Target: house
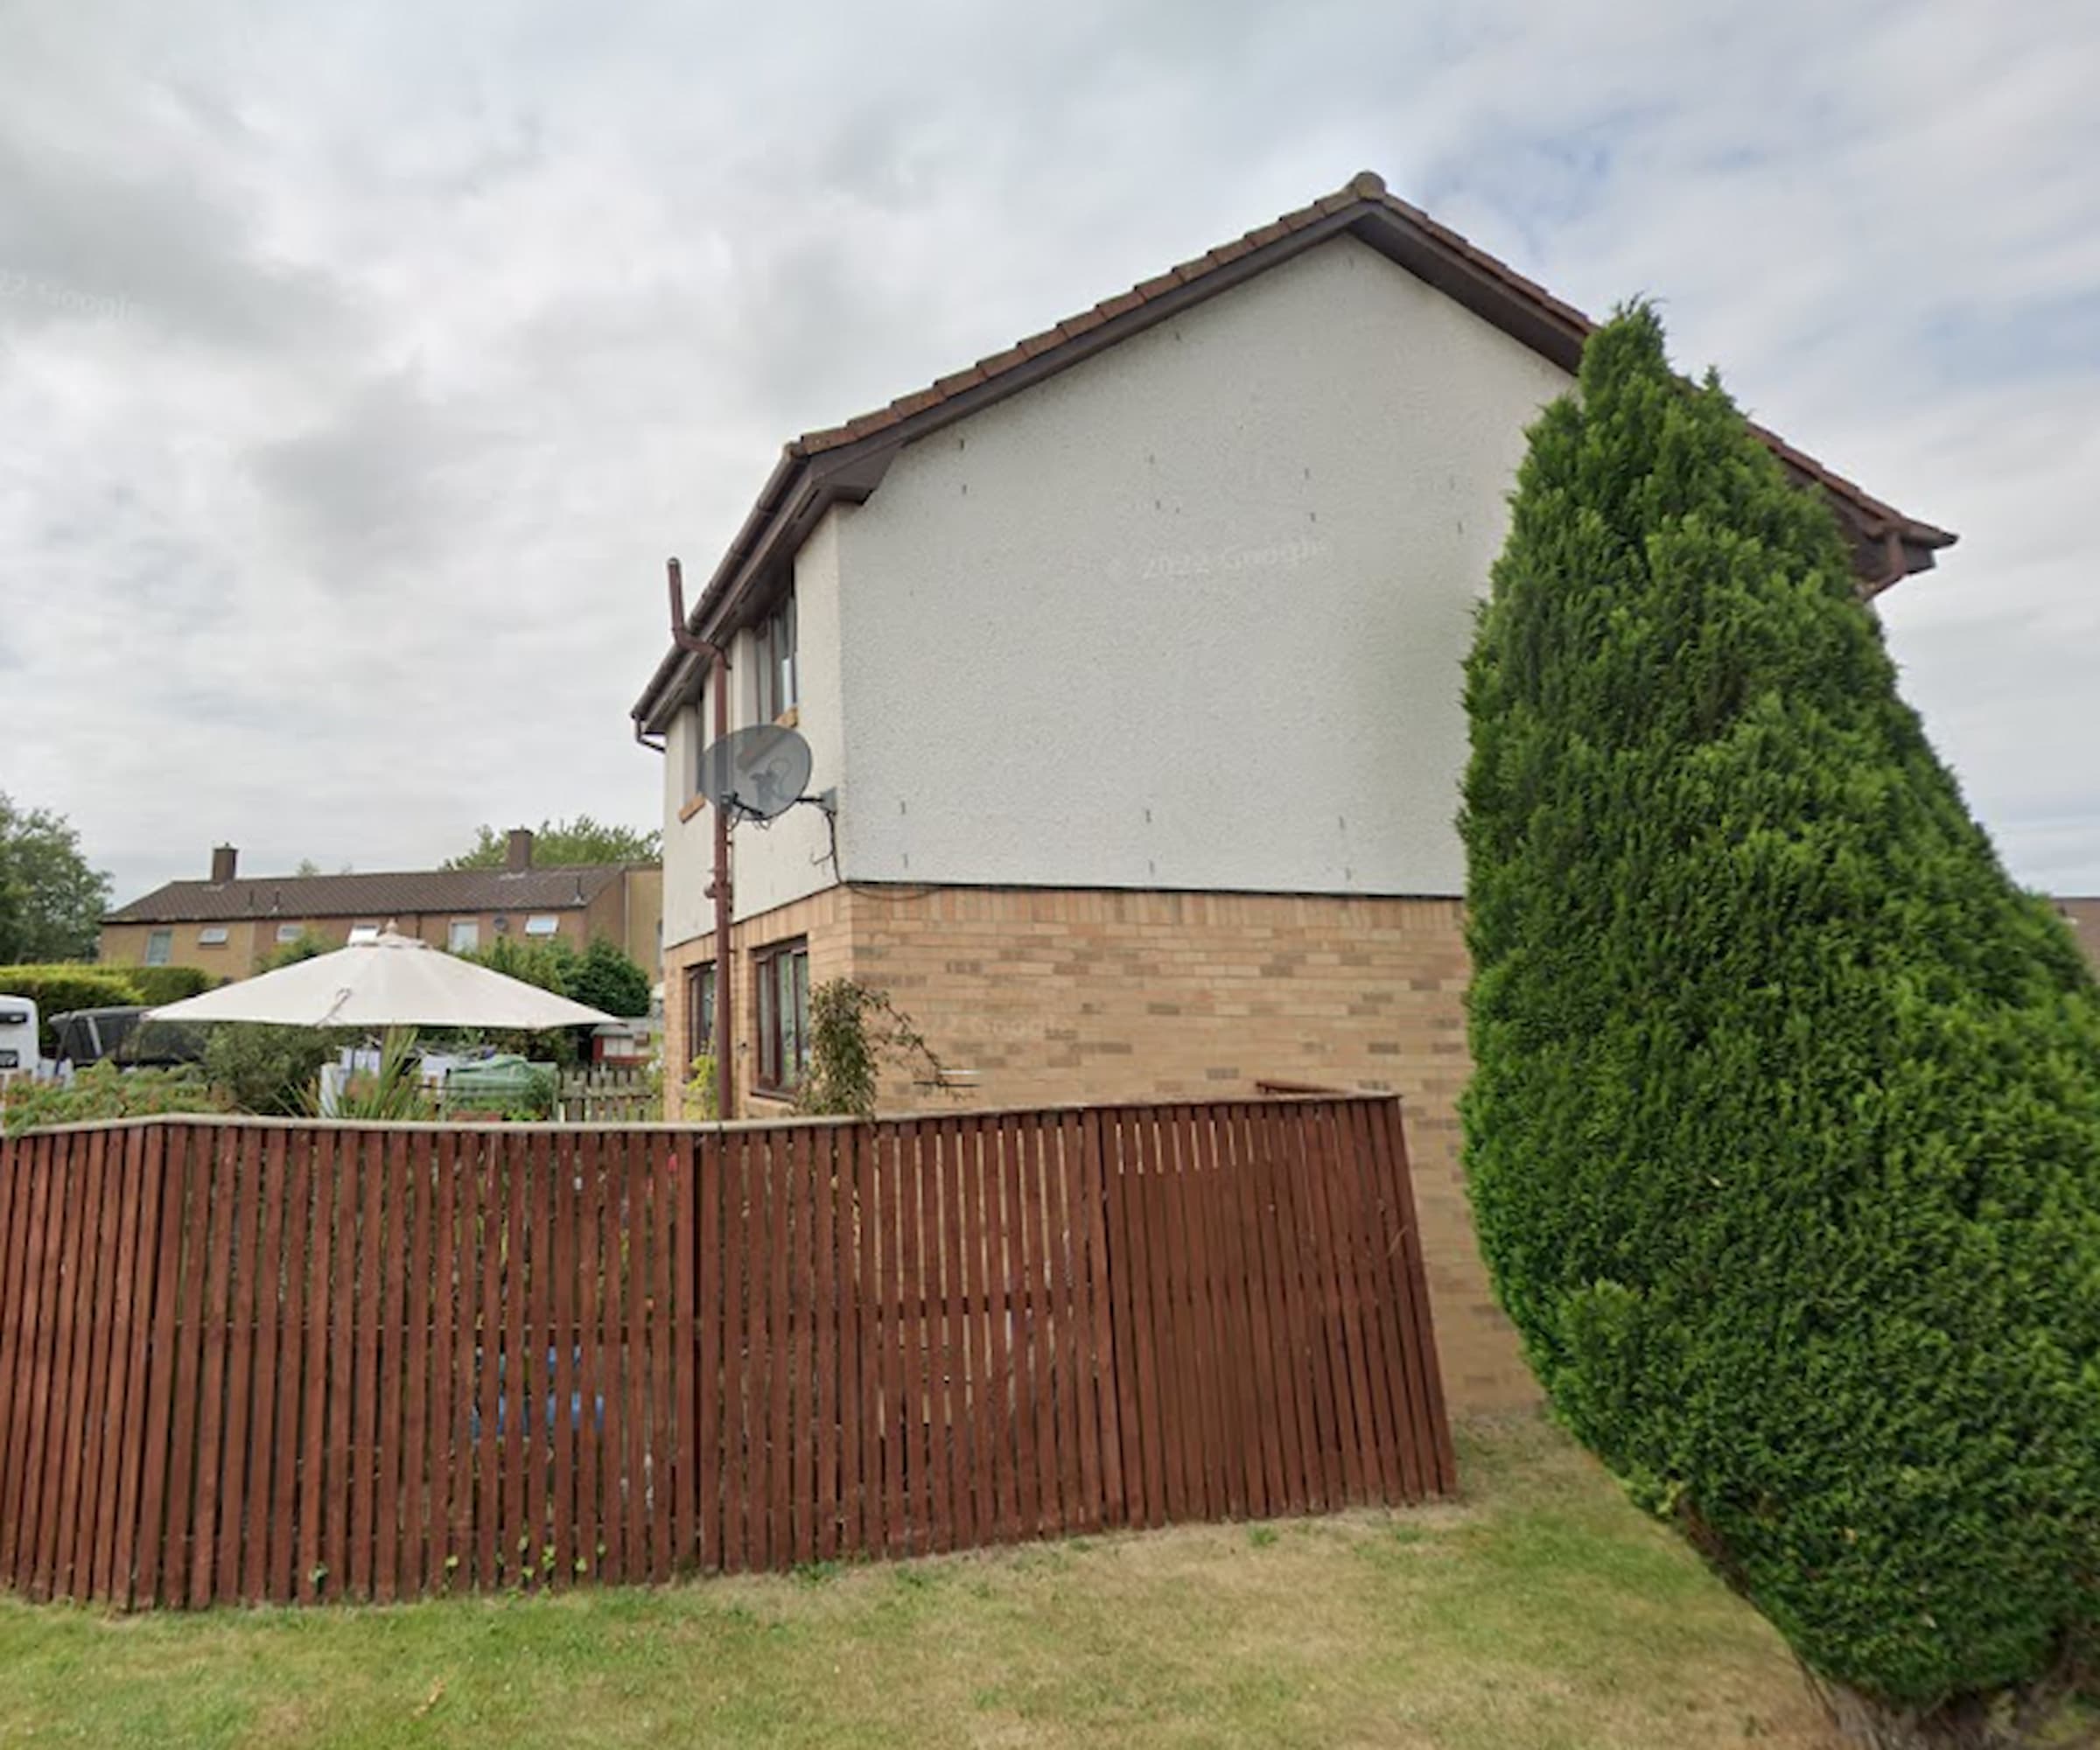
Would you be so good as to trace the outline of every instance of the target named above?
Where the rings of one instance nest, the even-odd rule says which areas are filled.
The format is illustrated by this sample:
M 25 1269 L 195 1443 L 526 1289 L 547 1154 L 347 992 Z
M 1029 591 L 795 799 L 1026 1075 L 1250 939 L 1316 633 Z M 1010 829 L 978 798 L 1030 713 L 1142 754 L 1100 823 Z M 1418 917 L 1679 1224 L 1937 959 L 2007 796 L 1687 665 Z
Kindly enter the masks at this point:
M 386 927 L 458 951 L 487 947 L 500 939 L 563 940 L 580 953 L 595 936 L 608 936 L 655 977 L 661 966 L 662 870 L 656 864 L 604 864 L 553 868 L 532 866 L 533 833 L 522 828 L 508 834 L 505 868 L 303 876 L 240 877 L 235 848 L 222 844 L 213 852 L 210 879 L 173 881 L 108 914 L 102 922 L 99 958 L 108 963 L 193 966 L 232 979 L 247 976 L 277 949 L 311 935 L 332 947 L 343 945 L 357 932 Z
M 2071 928 L 2096 974 L 2100 974 L 2100 897 L 2060 897 L 2054 901 L 2059 914 Z
M 690 632 L 729 648 L 732 724 L 794 724 L 814 751 L 809 792 L 832 800 L 734 833 L 732 1027 L 718 1025 L 709 818 L 696 779 L 713 710 L 707 662 L 672 644 L 632 712 L 665 752 L 665 942 L 671 1060 L 728 1047 L 742 1114 L 776 1112 L 796 1077 L 810 986 L 844 975 L 885 988 L 931 1044 L 956 1087 L 889 1087 L 889 1107 L 1248 1096 L 1277 1086 L 1386 1088 L 1404 1096 L 1447 1387 L 1464 1408 L 1529 1401 L 1535 1392 L 1478 1259 L 1461 1179 L 1456 1099 L 1467 1074 L 1463 851 L 1453 821 L 1468 744 L 1460 673 L 1530 420 L 1570 384 L 1590 322 L 1363 174 L 1340 191 L 870 414 L 791 442 L 688 619 Z M 1866 593 L 1929 566 L 1955 536 L 1900 512 L 1767 433 L 1788 473 L 1837 511 Z

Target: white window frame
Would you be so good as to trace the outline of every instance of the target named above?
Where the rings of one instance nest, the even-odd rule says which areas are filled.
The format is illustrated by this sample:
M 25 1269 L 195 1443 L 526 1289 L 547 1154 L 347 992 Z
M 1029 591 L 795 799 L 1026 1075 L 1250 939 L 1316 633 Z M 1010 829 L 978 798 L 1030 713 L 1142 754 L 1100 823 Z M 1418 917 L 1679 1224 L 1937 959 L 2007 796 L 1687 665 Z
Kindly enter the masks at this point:
M 353 924 L 348 933 L 347 943 L 357 944 L 375 941 L 381 933 L 382 926 L 376 922 L 358 921 Z
M 224 926 L 208 926 L 199 929 L 198 942 L 200 947 L 223 947 L 229 942 L 229 929 Z
M 296 922 L 289 923 L 280 922 L 276 928 L 276 940 L 280 945 L 298 942 L 304 934 L 304 925 Z
M 452 920 L 448 926 L 447 947 L 449 951 L 457 954 L 472 952 L 479 949 L 480 923 L 478 918 Z
M 556 914 L 531 914 L 527 917 L 523 933 L 528 937 L 550 937 L 558 934 L 560 920 Z
M 158 928 L 150 931 L 145 950 L 144 964 L 150 966 L 163 966 L 171 964 L 174 934 L 172 928 Z

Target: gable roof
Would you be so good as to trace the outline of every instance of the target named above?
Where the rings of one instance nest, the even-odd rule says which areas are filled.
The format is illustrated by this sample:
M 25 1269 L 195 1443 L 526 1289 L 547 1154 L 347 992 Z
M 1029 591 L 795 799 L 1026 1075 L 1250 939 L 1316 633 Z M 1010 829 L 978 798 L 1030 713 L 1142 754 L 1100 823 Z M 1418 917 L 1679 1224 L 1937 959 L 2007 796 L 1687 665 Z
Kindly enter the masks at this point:
M 173 881 L 104 916 L 104 923 L 229 922 L 252 918 L 349 918 L 381 921 L 406 915 L 518 911 L 557 912 L 585 907 L 620 876 L 626 864 L 538 867 L 514 873 L 500 869 L 360 873 L 299 877 L 236 878 L 224 883 L 192 879 Z
M 1337 235 L 1351 234 L 1573 375 L 1593 320 L 1388 190 L 1382 178 L 1366 170 L 1335 192 L 1102 302 L 968 368 L 866 413 L 791 440 L 689 617 L 689 627 L 706 638 L 739 624 L 833 504 L 864 502 L 900 449 Z M 1953 544 L 1957 536 L 1891 507 L 1754 422 L 1751 429 L 1771 448 L 1796 484 L 1819 490 L 1834 508 L 1851 543 L 1856 572 L 1870 594 L 1934 564 L 1934 551 Z M 641 731 L 659 731 L 697 673 L 697 658 L 672 647 L 631 712 Z

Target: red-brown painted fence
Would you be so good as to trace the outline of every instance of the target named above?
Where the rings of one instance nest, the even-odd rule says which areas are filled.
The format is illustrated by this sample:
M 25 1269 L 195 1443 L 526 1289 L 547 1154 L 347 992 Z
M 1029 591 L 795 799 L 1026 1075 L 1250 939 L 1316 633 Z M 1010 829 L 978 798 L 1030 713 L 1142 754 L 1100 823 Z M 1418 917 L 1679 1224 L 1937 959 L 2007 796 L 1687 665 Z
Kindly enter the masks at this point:
M 1093 1530 L 1417 1500 L 1455 1486 L 1396 1102 L 1343 1097 L 681 1130 L 367 1126 L 174 1118 L 44 1132 L 0 1142 L 0 1581 L 26 1594 L 139 1605 L 405 1597 L 452 1589 L 662 1579 L 676 1571 L 772 1569 L 845 1557 L 914 1554 Z

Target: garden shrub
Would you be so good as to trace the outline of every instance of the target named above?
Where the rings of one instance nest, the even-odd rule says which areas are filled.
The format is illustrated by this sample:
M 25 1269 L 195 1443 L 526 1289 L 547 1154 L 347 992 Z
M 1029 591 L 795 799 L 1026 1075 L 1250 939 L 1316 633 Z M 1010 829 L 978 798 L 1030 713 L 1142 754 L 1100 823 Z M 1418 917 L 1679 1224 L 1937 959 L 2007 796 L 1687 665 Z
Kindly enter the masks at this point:
M 209 1027 L 204 1054 L 204 1071 L 208 1081 L 242 1110 L 264 1116 L 297 1116 L 304 1111 L 322 1066 L 336 1058 L 341 1046 L 360 1037 L 355 1032 L 242 1023 L 220 1023 Z
M 53 1015 L 80 1009 L 134 1005 L 146 1000 L 134 975 L 143 969 L 84 962 L 0 965 L 0 994 L 29 999 L 38 1005 L 42 1050 L 48 1055 L 54 1048 L 54 1037 L 50 1024 Z
M 881 1068 L 885 1060 L 900 1068 L 919 1067 L 937 1085 L 943 1074 L 941 1061 L 907 1016 L 896 1007 L 887 991 L 840 977 L 816 985 L 808 995 L 808 1063 L 796 1098 L 797 1110 L 804 1114 L 872 1117 L 876 1110 Z
M 2017 1735 L 2019 1705 L 2044 1692 L 2100 1615 L 2100 999 L 2070 934 L 2044 903 L 2015 889 L 1908 706 L 1828 508 L 1792 486 L 1712 378 L 1696 388 L 1670 373 L 1654 313 L 1636 307 L 1591 339 L 1578 387 L 1536 424 L 1466 677 L 1474 750 L 1465 790 L 1474 1076 L 1464 1102 L 1467 1180 L 1494 1280 L 1558 1412 L 1647 1507 L 1676 1524 L 1883 1742 L 1992 1742 Z
M 9 1134 L 62 1124 L 121 1119 L 164 1113 L 205 1113 L 228 1110 L 228 1103 L 195 1070 L 122 1070 L 107 1061 L 82 1069 L 67 1082 L 19 1080 L 0 1088 L 0 1128 Z
M 648 1015 L 651 1005 L 651 981 L 646 970 L 607 937 L 594 937 L 570 975 L 566 992 L 572 999 L 620 1018 L 638 1018 Z
M 150 1006 L 172 1004 L 200 994 L 223 982 L 201 969 L 184 966 L 166 965 L 159 966 L 125 966 L 121 970 L 139 992 L 138 1001 Z

